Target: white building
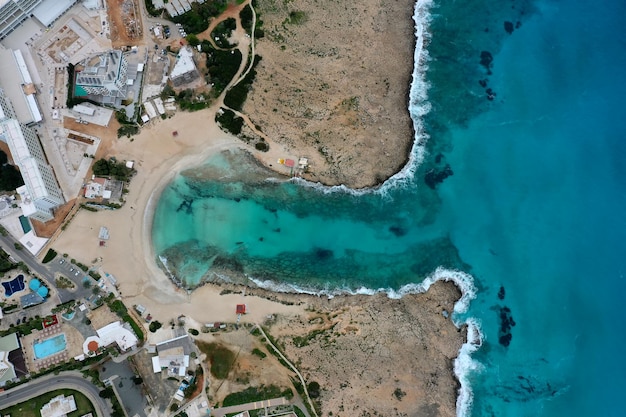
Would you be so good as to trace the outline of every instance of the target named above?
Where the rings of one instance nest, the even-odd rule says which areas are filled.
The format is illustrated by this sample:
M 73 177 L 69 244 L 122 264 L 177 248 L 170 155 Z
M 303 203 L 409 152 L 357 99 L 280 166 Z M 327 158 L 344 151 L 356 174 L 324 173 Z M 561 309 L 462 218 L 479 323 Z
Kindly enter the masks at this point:
M 4 94 L 8 97 L 12 104 L 17 120 L 21 123 L 29 126 L 42 121 L 42 115 L 36 99 L 36 89 L 23 57 L 22 52 L 18 50 L 5 49 L 0 51 L 0 79 L 0 88 L 4 89 Z
M 19 191 L 22 197 L 22 210 L 27 217 L 43 222 L 53 219 L 53 210 L 64 203 L 63 195 L 54 175 L 52 168 L 47 164 L 45 155 L 38 138 L 33 130 L 21 124 L 16 120 L 14 111 L 10 103 L 4 96 L 4 92 L 0 88 L 0 139 L 8 144 L 13 159 L 19 168 L 25 184 Z
M 0 0 L 0 40 L 4 38 L 15 29 L 30 16 L 34 8 L 40 4 L 43 0 Z
M 138 339 L 132 331 L 122 326 L 120 320 L 107 325 L 96 331 L 101 343 L 101 346 L 108 346 L 116 342 L 121 351 L 126 351 L 134 347 L 138 344 Z
M 45 26 L 49 26 L 70 8 L 78 0 L 0 0 L 0 41 L 23 23 L 27 19 L 32 16 L 36 18 Z
M 16 333 L 13 333 L 0 338 L 0 387 L 5 385 L 7 381 L 10 381 L 16 377 L 14 366 L 9 360 L 9 353 L 14 350 L 18 349 L 20 346 Z
M 40 409 L 41 417 L 66 417 L 70 413 L 77 410 L 77 407 L 73 395 L 66 397 L 62 394 L 58 396 L 53 398 Z
M 193 51 L 190 47 L 186 46 L 180 49 L 176 62 L 170 74 L 170 79 L 175 87 L 187 83 L 196 79 L 199 75 L 193 59 Z
M 93 57 L 76 66 L 76 88 L 83 88 L 87 94 L 104 96 L 122 98 L 126 98 L 127 94 L 127 80 L 128 61 L 121 51 L 116 50 L 112 50 Z M 80 69 L 81 65 L 84 68 Z
M 167 369 L 168 376 L 176 377 L 177 376 L 181 377 L 185 376 L 189 365 L 190 356 L 184 354 L 184 348 L 179 346 L 164 350 L 158 350 L 158 356 L 152 357 L 153 373 L 159 373 L 163 370 Z

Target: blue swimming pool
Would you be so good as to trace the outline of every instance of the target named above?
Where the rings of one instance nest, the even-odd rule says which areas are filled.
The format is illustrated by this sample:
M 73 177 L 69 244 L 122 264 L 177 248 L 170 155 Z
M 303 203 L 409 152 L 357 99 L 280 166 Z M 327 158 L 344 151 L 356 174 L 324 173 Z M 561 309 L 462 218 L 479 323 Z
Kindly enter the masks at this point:
M 56 336 L 33 344 L 33 348 L 36 359 L 42 359 L 60 352 L 66 349 L 66 338 L 64 334 L 60 334 Z

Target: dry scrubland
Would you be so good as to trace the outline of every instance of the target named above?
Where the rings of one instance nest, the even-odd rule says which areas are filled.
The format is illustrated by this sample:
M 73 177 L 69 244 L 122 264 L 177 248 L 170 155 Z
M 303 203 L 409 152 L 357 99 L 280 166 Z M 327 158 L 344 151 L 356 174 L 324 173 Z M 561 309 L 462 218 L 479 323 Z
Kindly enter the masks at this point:
M 453 374 L 453 361 L 466 337 L 465 328 L 457 329 L 443 311 L 451 312 L 461 293 L 452 283 L 437 282 L 424 294 L 408 295 L 399 300 L 390 299 L 383 294 L 372 296 L 340 296 L 330 300 L 313 296 L 274 294 L 260 290 L 247 289 L 248 298 L 254 294 L 284 302 L 299 304 L 303 309 L 301 314 L 291 315 L 276 314 L 265 322 L 264 327 L 279 347 L 298 368 L 308 383 L 314 381 L 320 384 L 320 396 L 316 400 L 324 416 L 410 416 L 433 417 L 454 416 L 458 385 Z M 211 392 L 215 400 L 221 400 L 227 391 L 236 392 L 250 386 L 267 385 L 271 381 L 282 388 L 290 385 L 288 377 L 296 377 L 280 365 L 264 346 L 247 332 L 240 332 L 219 336 L 220 343 L 237 353 L 238 358 L 227 381 L 214 383 Z M 268 354 L 268 358 L 260 359 L 251 352 L 256 348 Z
M 358 3 L 306 0 L 295 2 L 276 0 L 258 0 L 258 8 L 265 36 L 257 42 L 257 52 L 262 58 L 252 90 L 243 110 L 271 138 L 296 154 L 311 156 L 315 161 L 309 179 L 331 185 L 344 184 L 357 188 L 378 184 L 400 170 L 406 161 L 413 138 L 411 123 L 407 108 L 408 94 L 412 70 L 414 37 L 412 16 L 414 4 L 412 0 Z

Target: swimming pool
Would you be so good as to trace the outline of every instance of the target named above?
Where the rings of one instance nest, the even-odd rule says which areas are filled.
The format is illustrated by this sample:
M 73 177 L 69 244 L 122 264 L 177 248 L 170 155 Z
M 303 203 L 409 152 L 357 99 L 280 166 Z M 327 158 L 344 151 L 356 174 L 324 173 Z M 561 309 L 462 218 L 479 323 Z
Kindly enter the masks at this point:
M 60 334 L 56 336 L 33 344 L 33 348 L 36 359 L 42 359 L 60 352 L 66 349 L 66 338 L 64 334 Z

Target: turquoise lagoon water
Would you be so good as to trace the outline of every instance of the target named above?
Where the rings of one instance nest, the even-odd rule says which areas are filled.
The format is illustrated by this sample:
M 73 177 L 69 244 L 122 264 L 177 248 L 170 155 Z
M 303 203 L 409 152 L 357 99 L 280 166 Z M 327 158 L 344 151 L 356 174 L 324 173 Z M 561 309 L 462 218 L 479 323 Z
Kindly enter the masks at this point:
M 549 1 L 457 2 L 445 0 L 431 5 L 428 71 L 428 104 L 419 100 L 424 87 L 417 81 L 413 86 L 411 108 L 418 130 L 422 122 L 429 137 L 422 165 L 373 192 L 352 192 L 339 188 L 327 189 L 297 182 L 279 182 L 243 154 L 221 154 L 196 169 L 181 173 L 164 192 L 154 216 L 153 248 L 174 275 L 192 285 L 227 269 L 242 272 L 269 286 L 314 291 L 388 289 L 392 295 L 416 288 L 440 267 L 472 274 L 476 295 L 467 312 L 455 314 L 456 321 L 475 320 L 480 326 L 483 346 L 472 354 L 473 361 L 463 354 L 455 366 L 464 383 L 457 414 L 480 416 L 622 416 L 621 397 L 626 385 L 626 363 L 623 358 L 625 318 L 621 301 L 626 286 L 624 257 L 626 194 L 626 125 L 622 101 L 626 95 L 626 36 L 623 29 L 626 18 L 626 4 L 613 0 L 601 3 Z M 424 177 L 443 171 L 448 164 L 454 173 L 432 190 Z M 420 116 L 427 104 L 432 110 L 424 117 Z
M 66 338 L 64 334 L 60 334 L 58 335 L 33 344 L 33 348 L 36 359 L 42 359 L 55 354 L 61 352 L 66 349 Z

